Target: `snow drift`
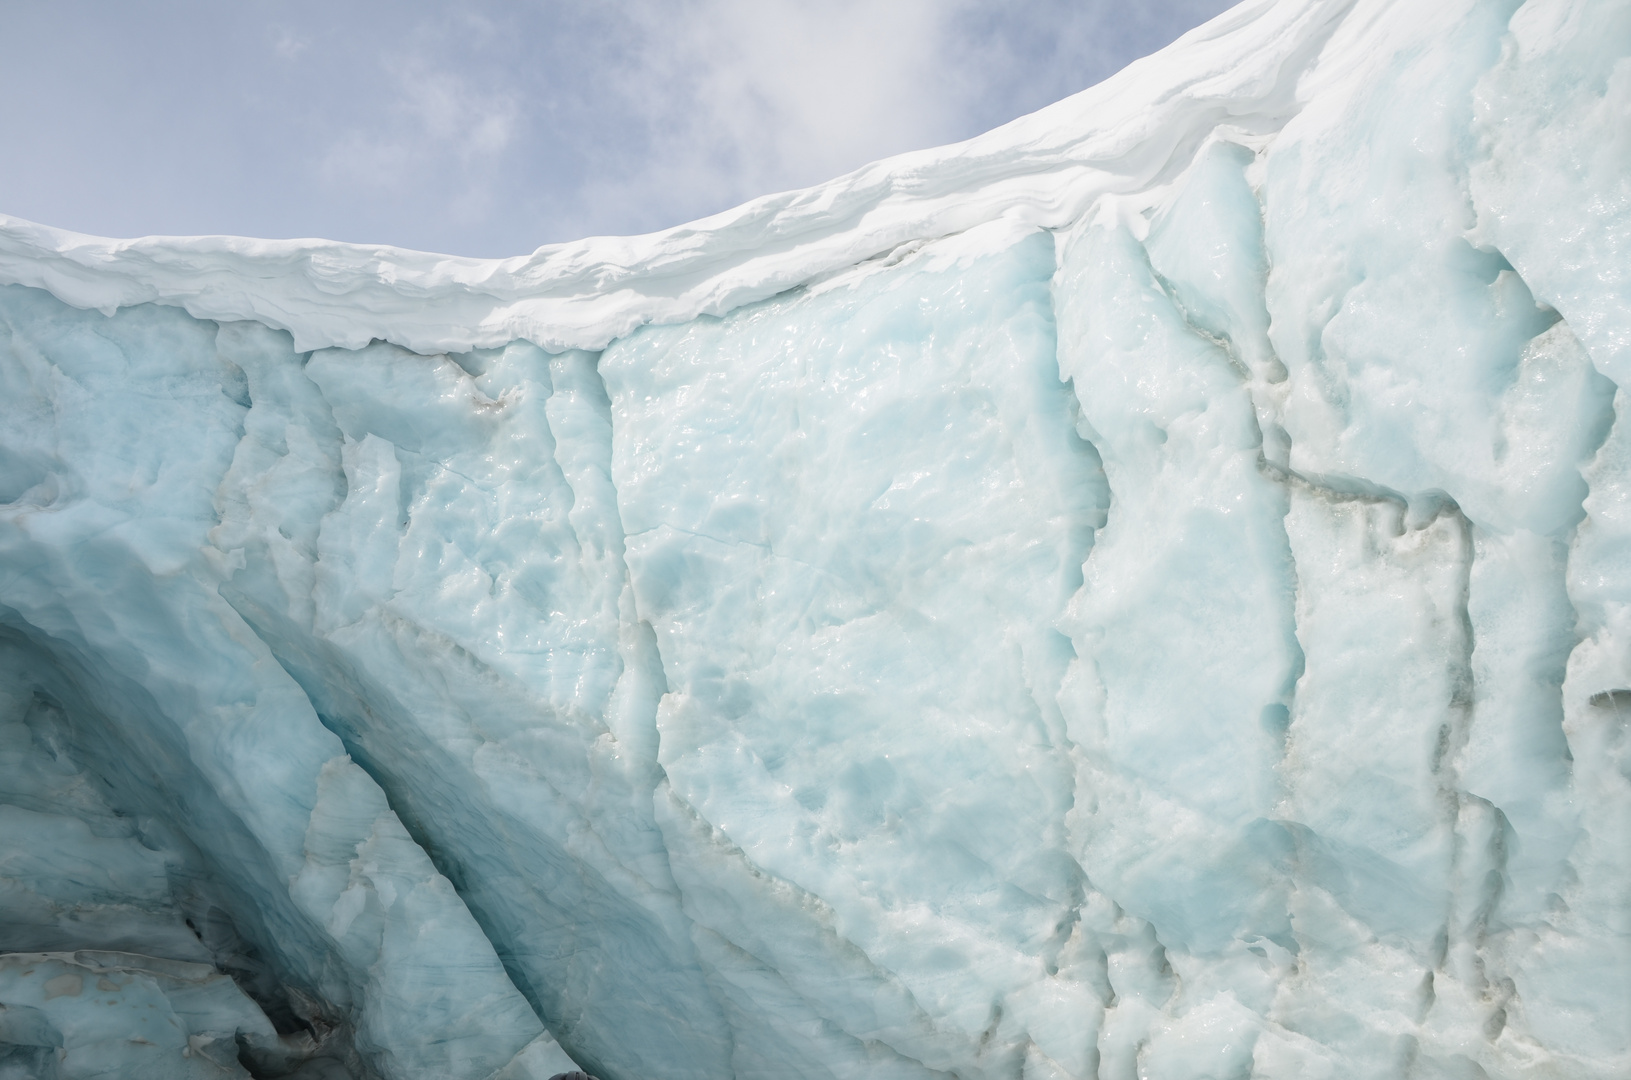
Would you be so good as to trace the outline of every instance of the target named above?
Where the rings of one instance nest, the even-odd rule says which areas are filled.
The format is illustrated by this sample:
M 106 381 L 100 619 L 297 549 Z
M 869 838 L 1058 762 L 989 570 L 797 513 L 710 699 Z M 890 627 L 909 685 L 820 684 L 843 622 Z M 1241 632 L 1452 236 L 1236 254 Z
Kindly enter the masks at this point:
M 0 218 L 0 1076 L 541 1078 L 579 1065 L 609 1080 L 745 1077 L 1619 1077 L 1631 1072 L 1631 337 L 1631 5 L 1613 0 L 1287 0 L 1245 4 L 1096 88 L 965 144 L 911 155 L 652 237 L 590 240 L 493 262 L 311 241 L 91 238 Z

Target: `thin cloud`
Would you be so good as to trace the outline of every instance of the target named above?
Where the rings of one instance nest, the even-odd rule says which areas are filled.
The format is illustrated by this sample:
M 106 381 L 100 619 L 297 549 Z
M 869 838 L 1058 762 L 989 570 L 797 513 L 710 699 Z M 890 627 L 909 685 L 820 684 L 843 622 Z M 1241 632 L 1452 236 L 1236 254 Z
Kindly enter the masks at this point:
M 890 154 L 940 141 L 956 129 L 956 101 L 942 92 L 934 72 L 958 4 L 937 0 L 900 0 L 889 5 L 840 0 L 819 7 L 787 0 L 691 0 L 683 3 L 635 3 L 624 8 L 631 34 L 621 55 L 612 57 L 604 84 L 628 122 L 629 142 L 594 152 L 594 170 L 576 200 L 587 218 L 604 219 L 620 205 L 632 208 L 651 227 L 714 212 L 761 193 L 812 184 Z M 625 153 L 629 144 L 639 145 L 637 157 Z
M 272 42 L 272 51 L 278 57 L 286 61 L 295 61 L 311 44 L 310 38 L 286 29 L 280 29 L 275 32 Z
M 1091 84 L 1227 6 L 1227 0 L 642 0 L 587 4 L 575 0 L 358 1 L 272 0 L 245 5 L 176 0 L 163 8 L 63 0 L 18 7 L 7 23 L 17 46 L 0 70 L 0 95 L 35 106 L 0 114 L 0 211 L 109 235 L 227 232 L 271 236 L 324 236 L 484 255 L 511 254 L 588 234 L 648 231 L 712 213 L 762 193 L 816 183 L 883 156 L 966 137 Z
M 397 190 L 422 183 L 431 175 L 440 176 L 451 217 L 460 222 L 479 222 L 496 208 L 491 176 L 515 145 L 521 109 L 516 89 L 484 90 L 458 72 L 441 68 L 425 55 L 411 53 L 380 56 L 377 63 L 389 94 L 377 107 L 368 124 L 352 126 L 335 134 L 318 170 L 328 184 L 374 192 Z

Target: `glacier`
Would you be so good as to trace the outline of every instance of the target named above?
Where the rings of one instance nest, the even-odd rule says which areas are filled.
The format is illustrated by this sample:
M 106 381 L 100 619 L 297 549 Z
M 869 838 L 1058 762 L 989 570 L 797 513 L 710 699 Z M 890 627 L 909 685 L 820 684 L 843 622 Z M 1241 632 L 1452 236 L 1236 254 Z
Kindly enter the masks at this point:
M 552 246 L 501 261 L 324 242 L 205 237 L 107 241 L 0 216 L 0 1078 L 537 1079 L 581 1069 L 607 1080 L 710 1078 L 1616 1078 L 1631 1072 L 1631 4 L 1625 0 L 1250 0 L 1099 86 L 964 144 L 911 154 L 663 233 Z

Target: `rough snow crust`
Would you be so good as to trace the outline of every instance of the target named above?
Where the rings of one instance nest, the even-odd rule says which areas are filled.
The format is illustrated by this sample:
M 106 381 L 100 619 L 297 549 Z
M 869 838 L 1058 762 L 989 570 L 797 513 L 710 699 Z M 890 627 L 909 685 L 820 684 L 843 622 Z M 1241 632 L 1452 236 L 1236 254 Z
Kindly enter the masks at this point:
M 0 1077 L 540 1078 L 580 1065 L 604 1078 L 1613 1078 L 1631 1075 L 1631 345 L 1631 5 L 1621 0 L 1289 0 L 1245 4 L 1101 86 L 965 144 L 907 156 L 660 235 L 587 241 L 493 262 L 303 240 L 93 239 L 0 217 Z

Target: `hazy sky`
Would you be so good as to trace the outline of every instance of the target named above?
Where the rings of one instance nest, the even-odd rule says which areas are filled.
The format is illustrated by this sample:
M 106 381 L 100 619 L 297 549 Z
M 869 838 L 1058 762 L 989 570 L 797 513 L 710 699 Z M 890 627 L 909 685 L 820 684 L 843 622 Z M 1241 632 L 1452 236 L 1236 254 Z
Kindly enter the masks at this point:
M 719 211 L 755 195 L 814 183 L 889 154 L 963 139 L 1091 85 L 1231 5 L 1225 0 L 476 0 L 465 2 L 306 0 L 167 0 L 160 2 L 0 0 L 0 21 L 7 43 L 0 88 L 0 212 L 100 235 L 227 233 L 272 237 L 317 236 L 484 256 L 526 253 L 541 244 L 593 234 L 643 232 Z

